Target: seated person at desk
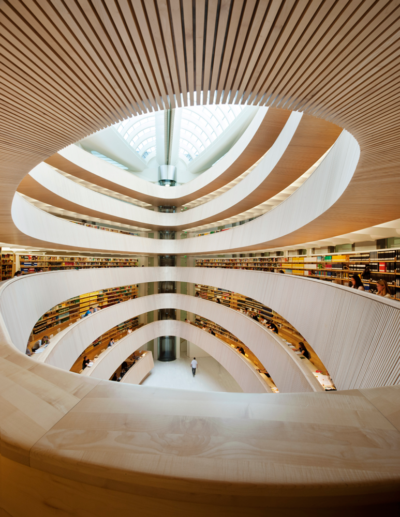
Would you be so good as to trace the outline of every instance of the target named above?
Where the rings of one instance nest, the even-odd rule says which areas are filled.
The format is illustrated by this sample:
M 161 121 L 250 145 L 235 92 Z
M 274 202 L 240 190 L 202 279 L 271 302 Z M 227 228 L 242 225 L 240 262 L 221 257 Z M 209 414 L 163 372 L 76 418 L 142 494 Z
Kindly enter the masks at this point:
M 365 290 L 362 282 L 358 274 L 354 274 L 351 278 L 350 280 L 352 285 L 351 286 L 352 288 L 364 291 Z
M 83 362 L 82 365 L 82 369 L 85 369 L 86 367 L 90 362 L 90 360 L 86 357 L 88 356 L 84 356 Z
M 83 318 L 87 316 L 89 316 L 89 315 L 94 313 L 94 309 L 91 307 L 90 309 L 86 311 L 82 317 Z
M 273 331 L 273 332 L 278 334 L 278 329 L 276 325 L 272 322 L 269 322 L 268 326 L 267 324 L 267 328 L 268 328 Z
M 239 346 L 238 348 L 237 346 L 237 350 L 243 355 L 245 355 L 245 351 L 244 351 L 243 347 Z
M 112 347 L 115 343 L 114 339 L 111 339 L 108 344 L 107 348 L 108 348 Z
M 300 342 L 299 344 L 299 348 L 298 350 L 302 355 L 308 359 L 311 357 L 309 352 L 306 348 L 303 342 Z
M 14 277 L 18 277 L 22 276 L 22 274 L 21 270 L 19 270 L 15 272 Z
M 32 354 L 31 350 L 27 347 L 26 350 L 26 355 L 31 356 Z
M 380 279 L 377 283 L 376 285 L 377 289 L 377 296 L 380 296 L 388 298 L 392 298 L 391 293 L 390 295 L 389 288 L 387 283 L 384 279 Z

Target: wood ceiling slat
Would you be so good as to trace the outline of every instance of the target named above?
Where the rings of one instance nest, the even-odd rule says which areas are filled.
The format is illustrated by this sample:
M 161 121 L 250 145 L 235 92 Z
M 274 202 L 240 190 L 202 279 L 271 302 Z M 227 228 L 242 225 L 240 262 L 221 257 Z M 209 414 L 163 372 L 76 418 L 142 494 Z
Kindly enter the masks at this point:
M 76 111 L 76 100 L 69 90 L 68 92 L 59 81 L 59 78 L 54 74 L 42 69 L 38 66 L 32 66 L 33 62 L 30 62 L 31 67 L 28 66 L 26 57 L 16 48 L 3 39 L 2 42 L 2 53 L 3 59 L 7 60 L 7 64 L 15 70 L 19 70 L 25 81 L 28 80 L 31 85 L 33 83 L 41 85 L 43 91 L 44 85 L 52 90 L 57 97 L 59 102 L 62 97 L 63 103 L 67 104 L 70 108 Z M 87 116 L 88 119 L 95 121 L 102 121 L 105 125 L 115 123 L 110 114 L 95 111 L 99 109 L 89 101 L 82 106 L 80 111 Z M 48 95 L 46 91 L 45 98 Z
M 147 16 L 140 2 L 135 1 L 131 4 L 137 21 L 137 25 L 135 24 L 128 27 L 136 33 L 136 37 L 141 39 L 146 50 L 146 53 L 143 48 L 144 55 L 148 54 L 148 62 L 149 70 L 153 71 L 158 87 L 160 93 L 164 103 L 164 107 L 168 108 L 170 104 L 168 98 L 169 93 L 167 91 L 166 84 L 166 80 L 161 72 L 161 67 L 158 54 L 156 52 L 153 37 L 147 22 Z M 128 10 L 127 2 L 123 0 L 119 0 L 119 5 L 122 7 L 125 2 L 125 8 L 124 12 Z M 159 23 L 153 19 L 152 23 Z
M 201 93 L 203 89 L 203 71 L 204 37 L 205 15 L 205 0 L 199 0 L 195 2 L 195 73 L 196 101 L 197 105 L 201 103 Z
M 361 18 L 357 26 L 357 33 L 354 39 L 354 31 L 349 31 L 339 44 L 331 48 L 329 47 L 324 53 L 326 67 L 329 67 L 331 70 L 329 74 L 324 76 L 324 81 L 329 85 L 336 76 L 336 70 L 339 65 L 342 69 L 346 63 L 352 63 L 355 57 L 354 53 L 360 50 L 362 45 L 365 46 L 365 38 L 370 36 L 377 26 L 383 27 L 381 24 L 384 20 L 396 7 L 394 2 L 389 3 L 379 14 L 379 10 L 386 2 L 378 2 Z M 331 57 L 333 48 L 340 51 L 340 55 L 333 59 Z M 318 79 L 316 74 L 311 75 L 314 81 Z M 347 52 L 347 57 L 342 54 Z M 355 49 L 349 52 L 348 49 Z M 363 7 L 367 5 L 366 2 Z
M 231 0 L 221 0 L 215 45 L 212 57 L 213 61 L 212 73 L 210 85 L 210 102 L 214 101 L 218 78 L 221 70 L 221 63 L 223 48 L 226 36 L 231 4 Z
M 256 2 L 247 3 L 240 26 L 239 33 L 234 53 L 230 67 L 230 70 L 225 88 L 225 93 L 222 102 L 226 102 L 231 91 L 230 103 L 234 100 L 234 93 L 238 88 L 248 64 L 250 69 L 257 60 L 265 39 L 269 34 L 271 18 L 273 18 L 281 5 L 281 0 L 277 2 L 259 2 L 254 12 Z M 261 33 L 259 31 L 262 24 Z M 252 52 L 254 46 L 254 51 Z
M 144 105 L 151 111 L 151 109 L 158 110 L 156 90 L 150 85 L 140 60 L 135 46 L 132 41 L 121 12 L 117 4 L 116 0 L 104 0 L 116 29 L 115 31 L 121 40 L 121 45 L 117 44 L 126 67 L 143 100 Z M 107 28 L 113 24 L 107 23 Z M 100 4 L 95 3 L 96 9 Z
M 173 81 L 167 56 L 167 52 L 172 50 L 165 48 L 165 44 L 159 23 L 159 14 L 153 1 L 143 4 L 147 13 L 147 18 L 150 24 L 149 29 L 150 29 L 155 49 L 157 55 L 162 76 L 164 80 L 167 94 L 169 98 L 169 103 L 167 103 L 167 107 L 169 106 L 173 109 L 177 107 L 175 99 L 178 99 L 178 106 L 180 106 L 180 97 L 178 94 L 177 85 L 173 83 Z M 160 15 L 160 24 L 161 22 L 162 15 Z
M 222 95 L 225 91 L 228 73 L 234 67 L 232 59 L 235 49 L 235 45 L 238 35 L 239 25 L 243 11 L 247 8 L 248 12 L 253 13 L 256 1 L 252 0 L 244 3 L 239 0 L 233 0 L 232 3 L 231 13 L 228 32 L 223 57 L 220 68 L 220 74 L 217 89 L 216 104 L 220 103 Z
M 173 95 L 176 99 L 178 107 L 182 107 L 182 96 L 181 98 L 182 89 L 178 77 L 178 72 L 176 58 L 176 50 L 173 42 L 172 29 L 168 6 L 166 0 L 157 0 L 157 6 L 162 30 L 163 40 L 163 51 L 165 51 L 165 62 L 168 66 L 168 70 L 172 79 L 172 88 L 176 95 Z M 181 31 L 181 24 L 177 22 L 176 29 L 177 34 Z M 180 9 L 179 14 L 180 16 Z
M 63 117 L 68 124 L 76 130 L 75 124 L 89 123 L 90 119 L 75 111 L 71 111 L 64 105 L 60 106 L 57 101 L 59 101 L 52 91 L 48 89 L 45 91 L 41 88 L 41 84 L 33 82 L 26 84 L 24 81 L 24 77 L 17 73 L 18 69 L 13 68 L 14 64 L 8 61 L 3 54 L 3 72 L 0 71 L 0 75 L 4 78 L 7 78 L 8 82 L 12 82 L 14 88 L 18 91 L 24 92 L 28 97 L 33 97 L 40 105 L 53 111 Z M 45 101 L 44 94 L 47 98 Z
M 150 49 L 146 48 L 144 40 L 138 28 L 138 22 L 132 6 L 124 0 L 118 0 L 118 6 L 122 14 L 131 43 L 131 45 L 135 50 L 135 56 L 140 64 L 140 68 L 138 68 L 138 72 L 142 76 L 144 81 L 151 85 L 151 90 L 155 98 L 158 107 L 163 107 L 163 102 L 167 103 L 167 98 L 162 96 L 161 92 L 163 90 L 157 81 L 159 74 L 157 76 L 153 68 L 153 63 L 156 67 L 155 56 L 152 48 Z M 110 2 L 115 0 L 106 0 Z
M 91 8 L 86 3 L 82 4 L 87 8 L 80 9 L 80 3 L 70 2 L 64 5 L 61 0 L 51 0 L 63 17 L 67 17 L 68 21 L 76 36 L 79 44 L 85 52 L 94 62 L 110 86 L 109 91 L 114 103 L 117 102 L 118 109 L 121 113 L 123 118 L 130 116 L 132 112 L 132 104 L 129 99 L 129 93 L 124 84 L 103 44 L 111 51 L 111 46 L 108 41 L 104 41 L 105 36 L 108 39 L 102 30 L 100 25 L 96 23 L 97 20 Z M 95 24 L 97 29 L 100 33 L 96 32 L 91 23 Z M 86 14 L 87 18 L 81 14 Z
M 320 83 L 317 85 L 318 91 L 318 96 L 313 97 L 312 102 L 317 102 L 319 98 L 326 100 L 326 96 L 331 94 L 332 82 L 335 79 L 335 87 L 338 88 L 344 83 L 348 83 L 349 78 L 353 79 L 354 77 L 363 75 L 368 67 L 373 66 L 373 61 L 381 61 L 383 57 L 392 51 L 390 50 L 399 38 L 398 21 L 399 17 L 395 17 L 394 24 L 388 21 L 382 26 L 383 34 L 378 38 L 373 41 L 374 35 L 373 33 L 364 44 L 365 48 L 356 47 L 359 53 L 355 56 L 351 54 L 342 60 L 339 66 L 335 67 L 329 75 L 320 79 Z M 305 107 L 311 107 L 311 101 L 310 104 L 306 104 Z M 310 85 L 307 91 L 313 87 Z
M 182 25 L 183 22 L 181 14 L 180 0 L 170 0 L 171 17 L 172 31 L 171 36 L 174 40 L 174 47 L 177 57 L 177 63 L 180 85 L 183 98 L 183 103 L 186 107 L 188 104 L 188 90 L 186 68 L 184 37 Z M 183 5 L 185 5 L 185 1 Z M 192 87 L 193 89 L 193 82 Z
M 183 8 L 184 20 L 184 36 L 185 40 L 187 72 L 187 81 L 189 93 L 190 103 L 192 105 L 194 105 L 194 95 L 195 87 L 194 68 L 195 64 L 194 57 L 194 42 L 193 19 L 193 8 L 191 2 L 184 1 L 182 4 Z
M 293 65 L 297 60 L 301 61 L 306 51 L 307 46 L 312 38 L 316 27 L 320 26 L 327 15 L 332 8 L 333 2 L 312 2 L 310 6 L 305 13 L 298 28 L 296 29 L 296 33 L 300 32 L 305 23 L 307 26 L 302 34 L 299 34 L 295 45 L 286 51 L 285 56 L 273 75 L 269 78 L 268 85 L 264 82 L 263 90 L 265 90 L 265 103 L 270 98 L 274 99 L 276 93 L 276 89 L 285 79 L 290 72 Z
M 336 95 L 340 95 L 343 92 L 354 90 L 357 86 L 363 86 L 368 78 L 383 72 L 386 67 L 390 67 L 393 60 L 399 56 L 399 50 L 392 52 L 396 47 L 396 41 L 391 44 L 391 46 L 381 53 L 382 48 L 377 49 L 375 55 L 370 55 L 365 61 L 355 64 L 354 68 L 349 71 L 350 80 L 346 81 L 346 76 L 342 74 L 338 73 L 338 81 L 335 85 L 335 89 Z M 302 104 L 298 104 L 298 109 L 311 109 L 311 100 Z M 400 34 L 396 34 L 397 41 L 400 37 Z M 330 95 L 326 97 L 327 101 L 332 96 Z
M 359 105 L 365 103 L 366 97 L 374 96 L 374 99 L 380 95 L 382 91 L 382 87 L 390 84 L 392 80 L 396 78 L 399 70 L 400 70 L 400 64 L 395 61 L 392 66 L 388 65 L 381 75 L 372 77 L 364 83 L 357 96 L 354 95 L 355 91 L 348 92 L 338 98 L 327 103 L 326 107 L 321 108 L 319 113 L 322 118 L 326 112 L 331 109 L 335 110 L 338 116 L 343 116 L 347 113 L 349 114 L 359 110 Z M 397 88 L 396 84 L 392 88 Z
M 85 90 L 86 95 L 91 95 L 100 96 L 101 102 L 107 102 L 108 94 L 104 89 L 104 78 L 100 77 L 93 77 L 93 72 L 97 72 L 94 66 L 88 69 L 81 57 L 80 53 L 75 51 L 65 40 L 61 33 L 55 27 L 34 2 L 28 4 L 32 10 L 33 15 L 26 9 L 22 5 L 20 10 L 29 24 L 29 33 L 27 32 L 28 28 L 24 30 L 46 54 L 52 61 L 56 62 L 62 59 L 63 63 L 62 69 L 72 80 L 76 84 L 82 86 Z M 21 6 L 20 0 L 14 0 L 14 6 Z M 21 17 L 14 19 L 14 23 L 21 23 Z
M 36 116 L 40 113 L 42 118 L 46 119 L 46 124 L 58 131 L 60 129 L 65 132 L 70 134 L 72 138 L 76 130 L 76 126 L 70 124 L 64 115 L 55 113 L 52 105 L 49 104 L 45 105 L 39 98 L 35 98 L 34 92 L 25 91 L 19 87 L 19 83 L 14 81 L 10 81 L 10 76 L 0 71 L 0 76 L 2 79 L 3 91 L 8 93 L 8 99 L 15 98 L 16 94 L 18 95 L 18 100 L 14 103 L 17 105 L 27 103 L 31 108 L 35 110 Z
M 76 104 L 76 98 L 79 98 L 81 94 L 76 85 L 71 85 L 63 81 L 61 76 L 58 75 L 58 71 L 53 71 L 52 67 L 47 67 L 45 62 L 39 61 L 36 55 L 32 52 L 30 48 L 21 45 L 21 43 L 7 31 L 3 28 L 2 33 L 2 46 L 8 50 L 12 54 L 21 56 L 21 61 L 27 63 L 33 64 L 44 76 L 49 75 L 56 84 L 56 92 L 61 85 L 61 90 L 66 90 L 71 99 L 74 99 L 74 93 L 75 95 L 75 106 Z M 111 124 L 119 120 L 111 107 L 107 117 Z M 87 94 L 85 97 L 88 99 L 88 105 L 93 108 L 93 110 L 99 109 L 91 96 Z M 9 37 L 9 41 L 5 39 Z M 100 114 L 100 109 L 98 113 Z
M 151 104 L 146 98 L 142 85 L 129 59 L 119 33 L 114 26 L 113 21 L 103 3 L 96 1 L 93 5 L 99 18 L 104 26 L 104 30 L 100 34 L 108 34 L 113 46 L 109 45 L 109 51 L 110 57 L 119 72 L 136 103 L 139 107 L 139 111 L 144 113 L 151 109 Z M 117 9 L 114 9 L 116 17 L 118 16 Z
M 58 77 L 60 82 L 66 86 L 69 90 L 74 92 L 79 97 L 83 95 L 83 97 L 93 97 L 93 93 L 88 89 L 84 83 L 79 82 L 77 78 L 74 80 L 68 77 L 61 67 L 55 65 L 53 61 L 45 55 L 41 54 L 41 59 L 38 58 L 39 54 L 39 50 L 32 43 L 17 27 L 14 27 L 14 32 L 18 34 L 18 40 L 7 28 L 3 28 L 2 35 L 5 40 L 4 45 L 9 48 L 10 44 L 17 48 L 21 48 L 27 60 L 34 63 L 41 68 L 48 70 L 53 74 Z
M 260 97 L 254 89 L 260 78 L 260 76 L 279 37 L 289 17 L 292 10 L 297 7 L 300 8 L 307 5 L 306 3 L 296 3 L 284 2 L 280 4 L 277 2 L 273 2 L 271 7 L 268 12 L 262 30 L 263 36 L 257 40 L 257 45 L 258 49 L 254 49 L 253 58 L 253 62 L 249 63 L 248 69 L 248 74 L 243 78 L 238 86 L 242 91 L 246 88 L 250 95 L 248 102 L 252 103 L 254 99 L 259 100 Z M 236 100 L 239 103 L 239 94 Z M 268 36 L 264 36 L 267 31 Z M 257 56 L 257 61 L 254 60 Z
M 292 68 L 290 77 L 282 84 L 280 93 L 273 102 L 274 106 L 285 105 L 287 94 L 282 92 L 291 92 L 292 97 L 295 90 L 295 86 L 300 81 L 307 77 L 311 70 L 316 67 L 316 64 L 320 62 L 319 58 L 322 54 L 327 44 L 332 40 L 354 10 L 361 4 L 362 0 L 354 0 L 354 2 L 348 2 L 348 0 L 340 0 L 334 3 L 331 9 L 321 24 L 317 25 L 317 21 L 312 21 L 312 27 L 315 31 L 314 35 L 306 47 L 304 53 L 306 56 L 297 66 Z M 256 100 L 267 92 L 260 93 L 256 96 L 251 96 Z
M 275 23 L 275 29 L 273 29 L 273 35 L 277 38 L 271 37 L 262 55 L 251 76 L 253 79 L 249 81 L 249 85 L 246 84 L 246 74 L 239 88 L 237 99 L 241 99 L 246 89 L 250 94 L 254 90 L 260 91 L 263 84 L 277 62 L 279 56 L 290 40 L 297 24 L 299 25 L 299 32 L 301 33 L 307 21 L 307 11 L 311 11 L 310 17 L 319 5 L 318 1 L 313 3 L 311 7 L 307 8 L 310 4 L 302 2 L 292 4 L 287 2 L 283 6 Z M 258 77 L 257 81 L 254 86 L 254 78 Z M 252 68 L 248 67 L 247 69 L 248 73 Z
M 209 91 L 210 83 L 211 70 L 214 54 L 214 43 L 216 31 L 216 25 L 218 5 L 221 0 L 215 1 L 207 1 L 207 12 L 206 29 L 204 46 L 205 50 L 203 59 L 204 63 L 203 83 L 202 85 L 203 95 L 207 100 L 207 92 Z M 210 100 L 203 101 L 203 103 L 207 103 L 212 102 L 211 98 Z

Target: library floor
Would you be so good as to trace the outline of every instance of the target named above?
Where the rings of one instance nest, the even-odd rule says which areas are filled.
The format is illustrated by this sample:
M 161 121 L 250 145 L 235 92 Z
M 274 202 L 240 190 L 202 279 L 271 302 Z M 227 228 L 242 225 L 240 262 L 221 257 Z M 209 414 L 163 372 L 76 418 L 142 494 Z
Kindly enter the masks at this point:
M 192 358 L 182 357 L 174 361 L 168 362 L 155 361 L 155 365 L 151 373 L 140 385 L 159 387 L 200 391 L 237 392 L 242 392 L 241 388 L 233 378 L 216 360 L 211 357 L 202 357 L 198 358 L 198 371 L 193 379 L 190 363 Z

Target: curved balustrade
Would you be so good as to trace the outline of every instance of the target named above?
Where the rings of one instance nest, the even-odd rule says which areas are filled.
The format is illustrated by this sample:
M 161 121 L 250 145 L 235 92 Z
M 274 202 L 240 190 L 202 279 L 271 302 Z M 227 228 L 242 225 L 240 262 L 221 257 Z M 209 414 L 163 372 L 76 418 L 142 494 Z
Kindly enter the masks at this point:
M 125 374 L 121 380 L 120 383 L 136 384 L 140 384 L 151 372 L 154 367 L 154 363 L 152 354 L 150 351 L 146 351 L 140 358 Z
M 195 239 L 189 239 L 174 241 L 149 239 L 141 237 L 124 236 L 77 225 L 53 216 L 33 206 L 19 195 L 15 195 L 12 207 L 12 217 L 17 227 L 26 234 L 37 239 L 80 248 L 150 254 L 196 254 L 220 252 L 231 252 L 235 250 L 246 250 L 285 243 L 285 239 L 292 244 L 306 241 L 307 227 L 334 204 L 344 192 L 355 171 L 360 154 L 358 143 L 348 132 L 343 131 L 331 150 L 309 179 L 291 196 L 275 208 L 254 221 L 228 231 Z
M 152 339 L 166 335 L 180 337 L 185 339 L 195 344 L 205 351 L 220 363 L 236 381 L 245 393 L 272 393 L 272 391 L 261 375 L 255 369 L 253 365 L 229 345 L 216 337 L 190 324 L 174 320 L 160 320 L 146 325 L 123 338 L 101 355 L 91 368 L 86 368 L 82 375 L 94 378 L 107 380 L 130 355 Z
M 156 212 L 122 202 L 117 199 L 105 196 L 73 181 L 58 173 L 44 163 L 32 170 L 19 186 L 18 191 L 32 198 L 63 209 L 101 218 L 106 214 L 108 219 L 125 224 L 130 224 L 159 229 L 167 227 L 171 230 L 177 230 L 205 224 L 236 215 L 253 207 L 275 195 L 294 181 L 318 160 L 333 144 L 340 131 L 338 127 L 309 116 L 302 117 L 302 113 L 292 113 L 285 126 L 267 154 L 249 175 L 231 189 L 214 199 L 188 211 L 168 214 Z M 113 177 L 126 173 L 114 166 Z M 161 187 L 151 184 L 155 189 Z M 171 189 L 164 189 L 169 193 Z
M 294 326 L 304 337 L 321 359 L 339 390 L 395 385 L 399 383 L 400 360 L 398 330 L 400 323 L 400 308 L 398 302 L 348 288 L 303 277 L 251 271 L 191 268 L 132 268 L 65 271 L 38 274 L 9 281 L 4 287 L 0 301 L 0 309 L 14 343 L 23 352 L 31 331 L 38 319 L 50 308 L 63 301 L 79 294 L 118 286 L 157 281 L 174 281 L 189 282 L 218 287 L 247 296 L 273 309 Z M 204 314 L 209 320 L 214 320 L 215 303 L 209 303 L 210 315 Z M 240 329 L 229 324 L 227 328 L 241 340 Z M 279 389 L 278 380 L 267 361 L 266 366 Z M 86 340 L 87 345 L 103 332 L 99 331 L 93 337 Z M 137 298 L 142 304 L 149 297 Z M 43 293 L 38 300 L 37 293 Z M 128 314 L 121 321 L 132 316 Z M 93 314 L 90 319 L 102 312 Z
M 47 159 L 47 163 L 74 176 L 97 185 L 151 204 L 174 205 L 181 205 L 205 195 L 227 184 L 253 165 L 263 156 L 274 143 L 290 115 L 289 111 L 259 108 L 250 124 L 239 139 L 232 147 L 215 165 L 208 169 L 191 182 L 168 189 L 139 178 L 132 174 L 119 169 L 74 145 L 70 146 Z
M 196 297 L 179 294 L 158 294 L 138 298 L 109 307 L 84 318 L 69 327 L 55 336 L 49 346 L 39 356 L 37 360 L 67 370 L 71 368 L 77 359 L 92 342 L 111 328 L 130 318 L 135 317 L 150 311 L 170 308 L 184 310 L 200 315 L 217 323 L 227 329 L 246 345 L 258 358 L 271 375 L 280 392 L 293 392 L 324 391 L 312 373 L 302 362 L 299 357 L 290 350 L 280 338 L 257 322 L 234 310 Z M 77 275 L 75 279 L 70 278 L 69 282 L 80 281 Z M 226 345 L 231 352 L 237 355 L 230 346 Z M 222 365 L 229 371 L 226 361 Z M 141 335 L 134 331 L 133 336 Z

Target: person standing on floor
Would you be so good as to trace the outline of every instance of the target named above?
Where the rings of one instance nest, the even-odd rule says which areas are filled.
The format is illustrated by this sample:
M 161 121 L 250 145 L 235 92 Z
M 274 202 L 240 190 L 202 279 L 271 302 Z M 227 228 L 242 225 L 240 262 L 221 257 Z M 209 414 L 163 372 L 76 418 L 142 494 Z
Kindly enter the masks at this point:
M 193 358 L 192 362 L 191 363 L 193 377 L 195 377 L 196 371 L 198 364 L 197 360 L 195 359 L 197 358 Z

